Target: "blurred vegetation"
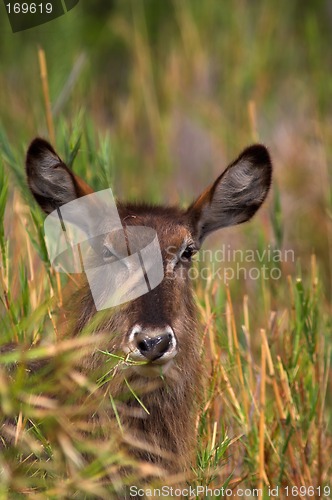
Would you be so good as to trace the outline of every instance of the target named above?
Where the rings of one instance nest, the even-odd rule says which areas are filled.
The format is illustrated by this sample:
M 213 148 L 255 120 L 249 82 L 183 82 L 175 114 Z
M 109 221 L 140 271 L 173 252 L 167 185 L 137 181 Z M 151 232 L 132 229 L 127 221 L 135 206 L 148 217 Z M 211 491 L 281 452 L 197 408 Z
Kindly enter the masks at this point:
M 313 250 L 319 257 L 326 287 L 331 296 L 331 131 L 330 98 L 332 87 L 330 47 L 332 18 L 331 2 L 326 0 L 282 2 L 210 1 L 98 1 L 89 4 L 83 1 L 66 15 L 40 27 L 13 34 L 3 10 L 0 23 L 3 42 L 0 47 L 0 118 L 10 140 L 14 141 L 22 158 L 27 144 L 36 133 L 47 136 L 38 66 L 37 47 L 42 46 L 46 50 L 51 98 L 56 129 L 65 120 L 70 130 L 78 114 L 91 118 L 96 135 L 108 130 L 115 172 L 114 179 L 118 195 L 131 198 L 146 196 L 154 200 L 187 201 L 212 179 L 242 147 L 257 139 L 269 145 L 275 164 L 275 185 L 280 189 L 284 223 L 284 245 L 292 247 L 305 263 Z
M 240 280 L 231 282 L 229 297 L 225 285 L 216 279 L 200 281 L 195 286 L 205 340 L 206 364 L 211 376 L 199 422 L 199 445 L 195 480 L 200 484 L 223 484 L 232 473 L 232 481 L 256 485 L 259 448 L 259 393 L 263 370 L 260 359 L 261 328 L 267 331 L 275 375 L 284 404 L 283 413 L 276 407 L 274 378 L 268 363 L 266 418 L 266 475 L 271 484 L 324 484 L 331 476 L 331 399 L 332 191 L 332 55 L 332 4 L 330 0 L 301 1 L 189 0 L 123 0 L 82 2 L 65 16 L 37 28 L 12 34 L 2 3 L 0 7 L 0 207 L 1 291 L 0 318 L 3 343 L 17 339 L 28 347 L 43 338 L 52 343 L 57 339 L 50 299 L 59 285 L 46 257 L 42 227 L 43 218 L 25 188 L 24 155 L 28 144 L 35 135 L 48 136 L 37 54 L 39 45 L 46 51 L 57 151 L 96 189 L 112 185 L 116 194 L 122 199 L 145 199 L 153 202 L 186 203 L 202 191 L 247 144 L 261 140 L 270 150 L 274 165 L 274 185 L 268 202 L 249 225 L 225 230 L 208 242 L 214 249 L 227 242 L 233 248 L 265 249 L 268 245 L 277 249 L 295 249 L 295 262 L 281 262 L 282 279 L 275 281 Z M 118 490 L 116 466 L 128 458 L 110 454 L 99 435 L 84 426 L 84 412 L 77 416 L 78 434 L 62 434 L 76 409 L 70 395 L 64 406 L 64 421 L 47 399 L 39 411 L 29 396 L 47 392 L 51 399 L 57 395 L 43 380 L 24 376 L 24 369 L 17 367 L 18 377 L 10 377 L 3 368 L 0 372 L 0 403 L 4 415 L 16 418 L 15 443 L 0 459 L 2 499 L 48 491 L 48 498 L 62 498 L 76 494 L 106 498 Z M 75 388 L 75 345 L 54 356 L 52 385 L 66 391 Z M 0 358 L 3 365 L 22 358 L 20 352 Z M 89 381 L 82 381 L 76 402 L 89 387 Z M 233 345 L 235 335 L 239 337 L 240 359 Z M 83 448 L 80 433 L 91 432 Z M 98 390 L 92 402 L 102 405 Z M 37 359 L 46 355 L 42 349 L 34 354 Z M 104 480 L 111 477 L 113 482 L 106 488 Z M 26 425 L 29 433 L 19 441 Z M 114 400 L 103 404 L 113 409 Z

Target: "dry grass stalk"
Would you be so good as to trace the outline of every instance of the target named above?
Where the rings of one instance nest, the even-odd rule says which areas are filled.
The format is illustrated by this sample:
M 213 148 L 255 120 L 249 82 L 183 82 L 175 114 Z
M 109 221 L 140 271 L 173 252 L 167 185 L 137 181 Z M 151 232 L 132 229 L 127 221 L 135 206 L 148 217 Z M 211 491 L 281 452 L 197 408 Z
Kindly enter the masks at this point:
M 228 393 L 230 397 L 231 402 L 233 406 L 236 410 L 243 424 L 245 424 L 243 414 L 241 410 L 241 407 L 233 389 L 229 379 L 225 370 L 222 364 L 220 364 L 220 368 L 222 377 L 226 385 L 226 388 Z M 220 389 L 218 389 L 218 393 L 222 396 Z M 228 403 L 228 402 L 224 397 L 226 404 Z
M 322 439 L 323 421 L 324 417 L 323 413 L 324 409 L 322 403 L 322 372 L 323 368 L 321 365 L 323 359 L 321 354 L 323 351 L 324 345 L 322 345 L 321 340 L 320 331 L 317 334 L 315 349 L 315 372 L 317 387 L 318 387 L 317 404 L 318 411 L 317 412 L 317 448 L 318 452 L 317 469 L 317 481 L 316 486 L 322 485 L 323 477 L 323 452 Z M 313 253 L 311 256 L 311 279 L 313 299 L 316 300 L 316 293 L 318 285 L 317 266 L 316 257 Z
M 244 295 L 243 300 L 244 323 L 243 331 L 245 335 L 247 344 L 247 362 L 248 366 L 249 382 L 250 389 L 252 392 L 254 388 L 253 363 L 252 356 L 251 342 L 250 333 L 249 310 L 248 303 L 249 300 L 248 295 Z
M 261 370 L 260 393 L 260 406 L 259 410 L 260 414 L 259 425 L 259 493 L 258 497 L 263 499 L 263 489 L 265 478 L 265 456 L 264 452 L 265 448 L 265 413 L 266 391 L 266 351 L 265 344 L 263 341 L 261 351 Z M 261 335 L 263 339 L 265 335 L 265 331 L 261 328 Z
M 232 302 L 231 300 L 230 291 L 228 286 L 226 286 L 227 300 L 229 305 L 231 320 L 232 329 L 233 335 L 233 339 L 235 354 L 238 371 L 241 384 L 242 394 L 243 400 L 244 412 L 246 416 L 246 422 L 248 422 L 248 399 L 247 388 L 245 387 L 245 383 L 240 354 L 239 342 L 238 339 L 235 321 L 235 319 Z
M 256 102 L 253 100 L 249 100 L 248 103 L 248 113 L 250 130 L 252 139 L 254 142 L 258 142 L 259 140 L 258 128 L 257 123 L 257 117 Z
M 42 85 L 44 100 L 46 116 L 48 130 L 50 139 L 54 145 L 55 143 L 55 133 L 52 115 L 52 111 L 50 99 L 49 90 L 47 70 L 45 51 L 40 47 L 38 49 L 38 54 L 40 70 L 40 74 Z
M 227 328 L 228 348 L 231 354 L 233 355 L 234 351 L 233 346 L 233 338 L 232 334 L 231 317 L 230 307 L 228 301 L 226 304 L 226 324 Z
M 279 356 L 277 356 L 278 368 L 280 374 L 280 378 L 283 391 L 286 402 L 287 407 L 289 412 L 294 429 L 296 430 L 299 417 L 297 414 L 296 410 L 291 394 L 286 373 L 283 367 L 282 362 Z M 294 462 L 293 470 L 294 480 L 295 484 L 299 487 L 305 484 L 304 478 L 300 468 L 296 462 L 294 454 L 291 459 L 292 465 Z M 303 444 L 300 449 L 303 450 Z

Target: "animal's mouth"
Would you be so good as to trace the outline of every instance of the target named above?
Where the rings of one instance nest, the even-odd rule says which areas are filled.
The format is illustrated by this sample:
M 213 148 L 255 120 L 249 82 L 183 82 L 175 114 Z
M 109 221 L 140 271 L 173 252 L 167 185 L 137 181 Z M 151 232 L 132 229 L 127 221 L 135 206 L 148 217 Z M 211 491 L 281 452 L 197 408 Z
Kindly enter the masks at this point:
M 143 363 L 145 364 L 134 365 L 134 369 L 137 374 L 141 376 L 151 378 L 162 377 L 166 374 L 173 364 L 173 359 L 165 360 L 163 362 L 159 359 L 152 362 Z
M 154 360 L 148 360 L 140 353 L 138 349 L 128 350 L 130 349 L 125 349 L 127 355 L 129 360 L 133 362 L 132 367 L 137 374 L 143 376 L 151 378 L 154 377 L 162 376 L 168 372 L 168 371 L 174 363 L 174 359 L 177 354 L 177 350 L 175 346 L 169 351 L 165 353 L 160 357 Z
M 176 356 L 177 352 L 176 346 L 172 346 L 171 349 L 154 359 L 150 359 L 147 364 L 156 365 L 163 365 L 174 358 Z M 125 349 L 126 354 L 129 354 L 129 358 L 133 361 L 138 362 L 142 362 L 147 361 L 147 358 L 137 349 Z

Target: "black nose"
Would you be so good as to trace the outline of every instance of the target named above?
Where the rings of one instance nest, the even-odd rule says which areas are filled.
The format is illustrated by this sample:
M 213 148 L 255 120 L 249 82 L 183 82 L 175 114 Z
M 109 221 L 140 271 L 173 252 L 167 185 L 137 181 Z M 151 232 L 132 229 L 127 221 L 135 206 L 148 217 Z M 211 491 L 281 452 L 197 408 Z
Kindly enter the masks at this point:
M 171 346 L 172 342 L 172 337 L 171 333 L 167 333 L 154 337 L 150 337 L 145 334 L 139 334 L 136 340 L 138 349 L 142 355 L 150 361 L 153 361 L 159 358 L 168 351 Z

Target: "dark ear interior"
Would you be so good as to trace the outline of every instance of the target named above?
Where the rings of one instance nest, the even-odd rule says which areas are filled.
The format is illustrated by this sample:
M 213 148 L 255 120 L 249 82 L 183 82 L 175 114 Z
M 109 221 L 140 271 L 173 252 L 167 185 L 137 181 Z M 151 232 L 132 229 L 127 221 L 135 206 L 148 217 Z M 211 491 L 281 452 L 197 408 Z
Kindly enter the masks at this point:
M 257 144 L 246 148 L 240 155 L 217 179 L 212 186 L 206 189 L 200 197 L 189 207 L 188 212 L 192 222 L 197 242 L 199 246 L 206 236 L 217 229 L 242 223 L 248 220 L 253 216 L 264 201 L 270 188 L 272 175 L 272 165 L 270 156 L 265 146 Z
M 28 149 L 26 159 L 26 169 L 28 184 L 33 195 L 41 207 L 47 214 L 64 204 L 70 202 L 78 197 L 78 187 L 74 176 L 67 166 L 65 165 L 49 143 L 40 137 L 33 140 Z

